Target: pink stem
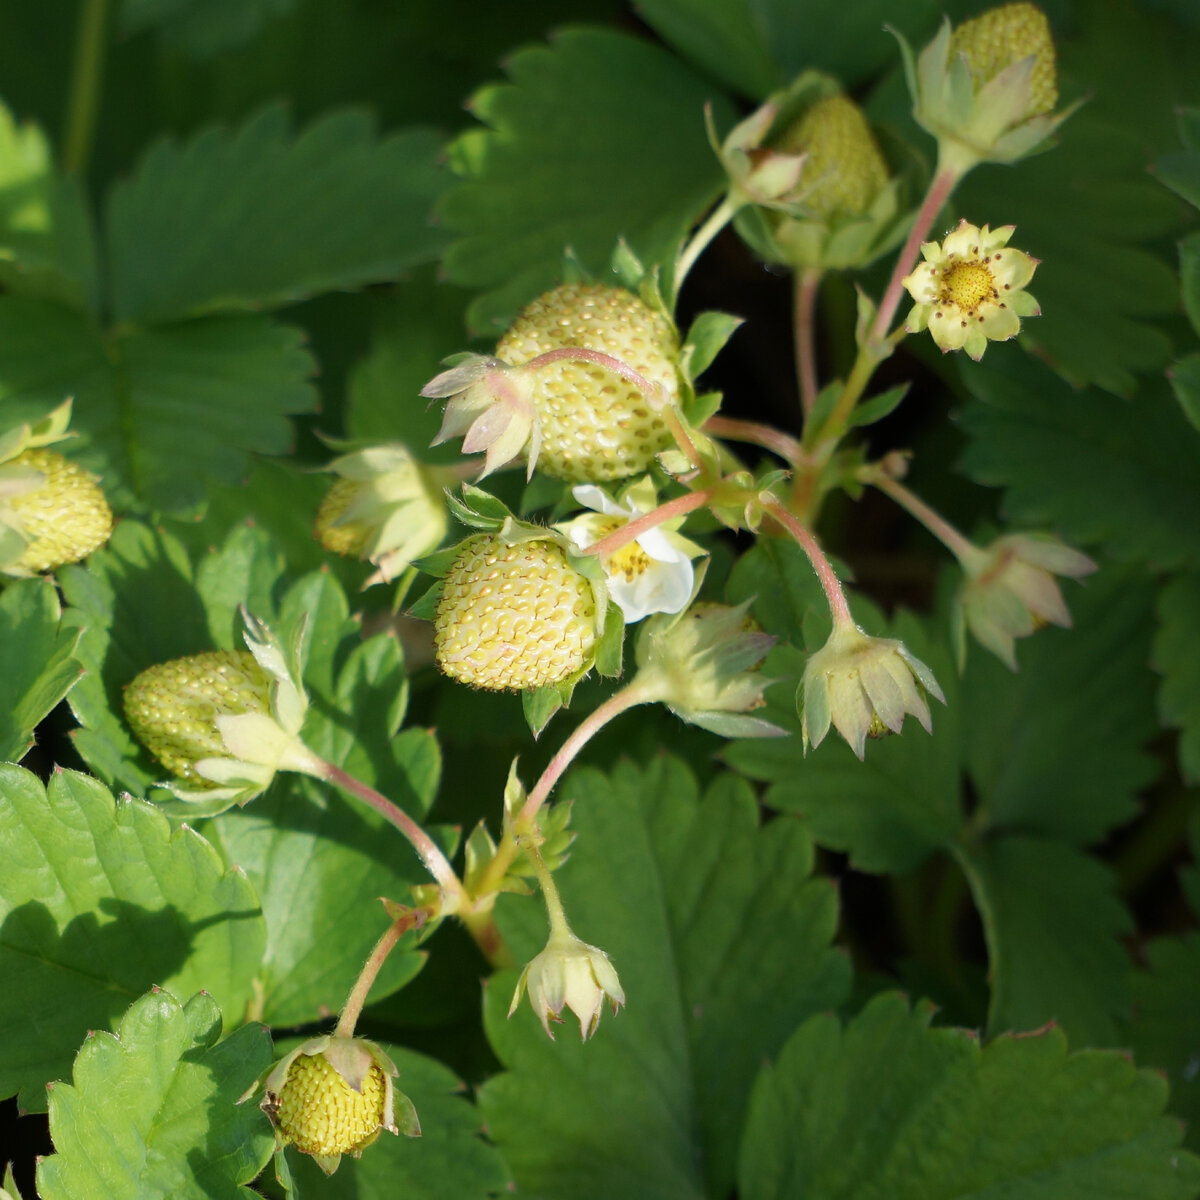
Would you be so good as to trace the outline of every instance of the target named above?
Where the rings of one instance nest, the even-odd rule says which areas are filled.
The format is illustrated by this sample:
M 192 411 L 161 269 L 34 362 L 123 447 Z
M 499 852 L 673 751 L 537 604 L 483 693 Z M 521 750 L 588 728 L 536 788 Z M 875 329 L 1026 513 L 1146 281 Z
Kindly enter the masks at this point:
M 665 401 L 662 387 L 650 381 L 624 361 L 598 351 L 580 347 L 562 347 L 542 354 L 520 365 L 527 368 L 565 359 L 591 362 L 613 372 L 636 387 L 657 407 Z
M 410 843 L 426 868 L 444 891 L 450 894 L 461 894 L 462 886 L 450 863 L 440 849 L 417 823 L 405 812 L 382 795 L 332 763 L 323 762 L 321 777 L 363 802 L 386 818 Z
M 422 925 L 429 913 L 423 909 L 414 909 L 399 917 L 380 938 L 365 964 L 344 1005 L 333 1036 L 348 1038 L 353 1036 L 357 1020 L 378 974 L 387 958 L 398 942 L 407 932 Z
M 959 559 L 971 556 L 977 548 L 952 525 L 908 488 L 882 471 L 860 475 L 864 482 L 868 482 L 889 496 L 921 523 Z
M 715 489 L 710 488 L 687 493 L 663 504 L 649 513 L 645 513 L 617 529 L 584 550 L 584 554 L 606 557 L 638 537 L 643 533 L 660 525 L 674 517 L 703 507 L 713 496 Z
M 718 437 L 758 445 L 771 451 L 794 466 L 806 458 L 802 445 L 798 440 L 782 432 L 758 423 L 715 415 L 704 422 L 703 431 Z
M 529 794 L 519 814 L 520 822 L 532 821 L 563 773 L 586 743 L 609 722 L 628 709 L 649 701 L 652 697 L 641 687 L 636 685 L 636 680 L 617 692 L 585 718 L 565 741 L 544 771 L 534 788 Z
M 878 309 L 870 334 L 870 342 L 880 342 L 886 337 L 904 291 L 903 280 L 912 270 L 918 258 L 921 245 L 926 239 L 934 221 L 956 186 L 961 175 L 953 170 L 943 169 L 932 181 L 906 240 Z
M 844 592 L 835 571 L 812 534 L 782 503 L 776 500 L 767 505 L 767 511 L 789 531 L 803 549 L 815 572 L 826 596 L 835 625 L 854 623 Z
M 815 346 L 815 310 L 817 294 L 823 271 L 816 267 L 808 267 L 795 278 L 795 347 L 797 374 L 801 395 L 803 413 L 807 416 L 814 406 L 818 392 Z

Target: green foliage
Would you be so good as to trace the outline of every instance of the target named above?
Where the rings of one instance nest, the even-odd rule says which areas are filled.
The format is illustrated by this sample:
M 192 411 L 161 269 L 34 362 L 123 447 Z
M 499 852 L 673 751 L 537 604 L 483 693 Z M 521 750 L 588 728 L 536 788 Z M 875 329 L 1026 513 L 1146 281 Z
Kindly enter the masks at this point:
M 1189 1198 L 1200 1185 L 1200 1161 L 1178 1149 L 1179 1125 L 1161 1116 L 1166 1091 L 1159 1076 L 1136 1068 L 1121 1054 L 1096 1052 L 1068 1055 L 1063 1034 L 1051 1029 L 1026 1037 L 1004 1036 L 983 1049 L 969 1031 L 927 1028 L 933 1011 L 925 1004 L 911 1011 L 902 996 L 891 994 L 879 997 L 843 1029 L 835 1017 L 817 1015 L 799 1029 L 756 1087 L 739 1174 L 742 1196 L 758 1200 L 804 1195 L 909 1198 L 971 1195 L 1020 1196 L 1029 1200 L 1090 1200 L 1093 1196 Z
M 1160 625 L 1154 644 L 1154 662 L 1164 677 L 1159 694 L 1159 711 L 1165 723 L 1180 728 L 1179 757 L 1180 769 L 1187 780 L 1194 782 L 1200 778 L 1200 642 L 1196 635 L 1196 617 L 1200 610 L 1200 576 L 1193 572 L 1179 576 L 1164 587 L 1160 595 L 1158 615 Z
M 219 1200 L 253 1196 L 247 1185 L 267 1162 L 273 1140 L 263 1114 L 254 1106 L 235 1103 L 270 1061 L 270 1041 L 262 1027 L 246 1026 L 219 1042 L 223 1015 L 213 999 L 201 992 L 182 1005 L 170 992 L 156 988 L 132 1004 L 113 1033 L 101 1031 L 88 1038 L 75 1059 L 71 1084 L 55 1085 L 50 1097 L 50 1126 L 58 1152 L 38 1164 L 38 1188 L 45 1200 L 56 1200 L 100 1194 L 120 1200 L 151 1194 Z
M 630 1002 L 628 1011 L 604 1019 L 593 1043 L 581 1046 L 569 1025 L 551 1044 L 527 1008 L 505 1019 L 515 977 L 504 973 L 489 984 L 486 1007 L 489 1036 L 507 1071 L 486 1083 L 480 1098 L 488 1128 L 522 1188 L 547 1196 L 726 1196 L 732 1182 L 745 1105 L 761 1061 L 777 1052 L 796 1022 L 841 1000 L 848 984 L 847 961 L 828 945 L 836 922 L 836 896 L 828 881 L 811 877 L 812 847 L 800 824 L 784 819 L 760 829 L 747 785 L 726 776 L 700 797 L 688 770 L 675 759 L 662 759 L 645 772 L 620 766 L 609 779 L 593 771 L 574 775 L 563 796 L 573 802 L 572 824 L 581 842 L 604 848 L 603 855 L 573 858 L 561 873 L 567 905 L 580 915 L 579 936 L 600 939 L 613 958 Z M 532 904 L 510 904 L 502 910 L 503 930 L 522 959 L 540 950 L 545 925 Z M 547 1093 L 556 1097 L 552 1111 L 544 1106 Z
M 19 761 L 32 744 L 35 729 L 80 677 L 81 665 L 74 655 L 79 632 L 62 628 L 60 602 L 52 584 L 44 580 L 21 580 L 0 593 L 0 725 L 0 760 Z
M 704 103 L 711 101 L 725 124 L 729 108 L 717 92 L 682 63 L 641 40 L 602 31 L 574 30 L 561 34 L 552 48 L 529 48 L 512 57 L 507 67 L 512 83 L 489 86 L 471 100 L 472 112 L 489 127 L 464 134 L 452 147 L 454 166 L 463 179 L 442 201 L 441 216 L 458 237 L 444 256 L 447 273 L 454 283 L 487 290 L 467 308 L 471 326 L 488 334 L 501 332 L 518 308 L 557 281 L 565 246 L 595 273 L 606 267 L 617 239 L 624 238 L 643 261 L 656 262 L 667 256 L 721 186 L 720 168 L 705 138 L 702 120 Z
M 23 768 L 0 764 L 0 823 L 8 864 L 0 882 L 0 966 L 5 982 L 0 1004 L 5 1032 L 0 1070 L 0 1095 L 19 1091 L 23 1108 L 42 1109 L 45 1083 L 66 1076 L 71 1059 L 85 1032 L 113 1028 L 130 1000 L 155 983 L 186 995 L 204 987 L 231 1024 L 244 1013 L 263 951 L 265 929 L 257 897 L 244 872 L 227 869 L 209 843 L 191 828 L 172 828 L 165 817 L 145 802 L 128 798 L 118 804 L 100 782 L 77 772 L 57 771 L 46 788 Z

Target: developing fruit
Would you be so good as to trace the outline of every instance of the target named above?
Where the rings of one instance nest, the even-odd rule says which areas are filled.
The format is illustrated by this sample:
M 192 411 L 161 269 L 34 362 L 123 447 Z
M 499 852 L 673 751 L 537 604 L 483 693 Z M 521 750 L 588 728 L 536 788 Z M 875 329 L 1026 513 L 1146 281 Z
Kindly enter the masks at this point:
M 491 690 L 529 690 L 566 681 L 590 665 L 597 638 L 598 603 L 592 582 L 572 566 L 562 546 L 552 538 L 528 540 L 511 544 L 498 534 L 480 533 L 466 539 L 445 575 L 435 617 L 435 654 L 442 672 L 464 683 Z

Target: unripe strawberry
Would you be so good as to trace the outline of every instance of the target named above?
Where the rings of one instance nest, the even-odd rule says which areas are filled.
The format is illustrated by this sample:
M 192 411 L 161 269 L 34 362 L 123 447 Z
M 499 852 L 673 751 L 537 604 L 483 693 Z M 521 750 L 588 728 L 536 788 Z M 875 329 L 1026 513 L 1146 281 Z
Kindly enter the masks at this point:
M 4 568 L 15 574 L 39 573 L 81 560 L 105 543 L 112 530 L 112 512 L 99 485 L 80 467 L 56 451 L 42 447 L 27 449 L 4 465 L 31 468 L 45 476 L 45 483 L 11 497 L 6 507 L 16 526 L 28 541 L 23 553 Z
M 542 436 L 536 466 L 550 476 L 576 482 L 599 482 L 643 473 L 656 454 L 672 441 L 666 425 L 639 387 L 604 367 L 590 362 L 565 359 L 537 368 L 530 397 Z M 651 383 L 661 386 L 666 401 L 677 400 L 679 338 L 669 319 L 623 287 L 569 283 L 549 291 L 528 305 L 496 346 L 496 356 L 510 365 L 521 365 L 542 354 L 567 347 L 578 347 L 606 354 L 627 364 Z
M 888 169 L 872 132 L 860 108 L 844 94 L 834 94 L 816 101 L 782 139 L 777 150 L 806 153 L 800 180 L 803 207 L 816 216 L 825 218 L 837 215 L 860 216 L 866 213 L 888 180 Z
M 270 712 L 270 678 L 251 653 L 244 651 L 211 651 L 162 663 L 143 670 L 124 690 L 124 708 L 131 730 L 153 756 L 176 776 L 202 788 L 214 786 L 195 772 L 194 765 L 199 759 L 230 756 L 214 720 L 219 716 Z
M 1031 3 L 1018 2 L 991 9 L 955 28 L 950 45 L 951 55 L 962 54 L 966 59 L 978 89 L 1006 68 L 1031 55 L 1035 56 L 1029 89 L 1029 102 L 1023 117 L 1031 117 L 1050 112 L 1057 101 L 1056 55 L 1048 21 L 1044 13 Z
M 350 556 L 360 556 L 363 552 L 372 530 L 362 521 L 338 522 L 361 491 L 361 485 L 357 479 L 339 478 L 331 486 L 321 501 L 314 521 L 313 536 L 326 549 L 333 553 Z
M 593 583 L 571 564 L 562 545 L 551 538 L 509 542 L 497 533 L 480 533 L 466 539 L 444 577 L 435 616 L 435 655 L 442 672 L 464 683 L 489 690 L 528 690 L 565 681 L 590 664 L 597 640 L 598 605 Z
M 278 1097 L 275 1119 L 282 1138 L 303 1153 L 322 1157 L 357 1152 L 376 1138 L 384 1121 L 387 1080 L 379 1064 L 372 1063 L 362 1081 L 361 1092 L 355 1091 L 324 1055 L 300 1055 L 293 1061 Z

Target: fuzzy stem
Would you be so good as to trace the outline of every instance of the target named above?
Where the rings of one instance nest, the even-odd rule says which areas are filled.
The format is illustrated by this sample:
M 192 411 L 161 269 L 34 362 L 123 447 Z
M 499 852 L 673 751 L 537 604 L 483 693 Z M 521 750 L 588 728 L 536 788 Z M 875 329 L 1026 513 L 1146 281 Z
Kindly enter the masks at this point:
M 331 763 L 321 760 L 319 777 L 366 804 L 384 817 L 407 839 L 428 871 L 446 894 L 459 895 L 463 890 L 462 885 L 451 865 L 440 849 L 418 824 L 410 816 L 380 793 Z
M 978 555 L 978 549 L 958 530 L 908 488 L 878 468 L 858 473 L 862 482 L 870 484 L 886 494 L 921 523 L 961 561 Z
M 690 241 L 681 251 L 676 260 L 674 276 L 672 284 L 674 293 L 678 294 L 686 277 L 703 251 L 724 226 L 729 222 L 742 205 L 727 195 L 693 235 Z
M 709 488 L 686 493 L 632 520 L 585 549 L 582 554 L 606 557 L 646 532 L 677 516 L 693 511 L 706 505 L 714 494 L 715 489 Z
M 584 719 L 564 742 L 546 768 L 520 810 L 518 818 L 519 823 L 532 822 L 557 782 L 578 753 L 599 730 L 626 710 L 652 700 L 651 694 L 635 677 L 633 681 L 610 697 Z
M 602 352 L 582 347 L 561 347 L 542 354 L 522 364 L 522 370 L 534 368 L 560 360 L 587 361 L 611 371 L 635 386 L 657 407 L 664 404 L 665 399 L 662 387 L 649 380 L 634 368 L 622 360 Z
M 704 464 L 700 454 L 691 438 L 688 428 L 675 407 L 672 405 L 664 407 L 662 414 L 664 420 L 678 447 L 685 455 L 694 471 L 698 473 L 703 471 Z
M 872 325 L 869 341 L 881 341 L 886 335 L 904 291 L 903 280 L 912 270 L 918 258 L 921 245 L 926 239 L 935 219 L 948 200 L 961 177 L 960 173 L 951 169 L 942 169 L 934 177 L 913 222 L 909 235 L 899 256 Z
M 569 925 L 557 886 L 536 845 L 530 842 L 525 848 L 534 866 L 546 906 L 550 927 L 550 937 L 561 936 L 571 936 L 572 932 Z
M 718 437 L 760 446 L 771 451 L 793 466 L 804 460 L 806 454 L 800 442 L 789 435 L 765 425 L 754 422 L 714 415 L 705 422 L 703 428 L 704 432 Z
M 854 624 L 844 592 L 835 571 L 813 535 L 780 501 L 774 500 L 765 506 L 767 511 L 792 534 L 807 556 L 816 574 L 826 596 L 835 626 Z
M 820 267 L 808 267 L 794 277 L 794 315 L 796 367 L 803 412 L 806 416 L 813 408 L 818 392 L 815 346 L 815 319 L 816 299 L 823 273 Z
M 426 910 L 418 909 L 406 913 L 392 923 L 376 944 L 361 971 L 343 1007 L 334 1033 L 335 1037 L 349 1038 L 353 1036 L 357 1020 L 364 1006 L 370 990 L 387 958 L 404 934 L 424 923 L 427 914 Z
M 96 124 L 106 46 L 108 0 L 82 0 L 76 35 L 72 72 L 67 101 L 67 119 L 63 137 L 62 158 L 65 171 L 81 176 L 86 170 L 90 156 Z

